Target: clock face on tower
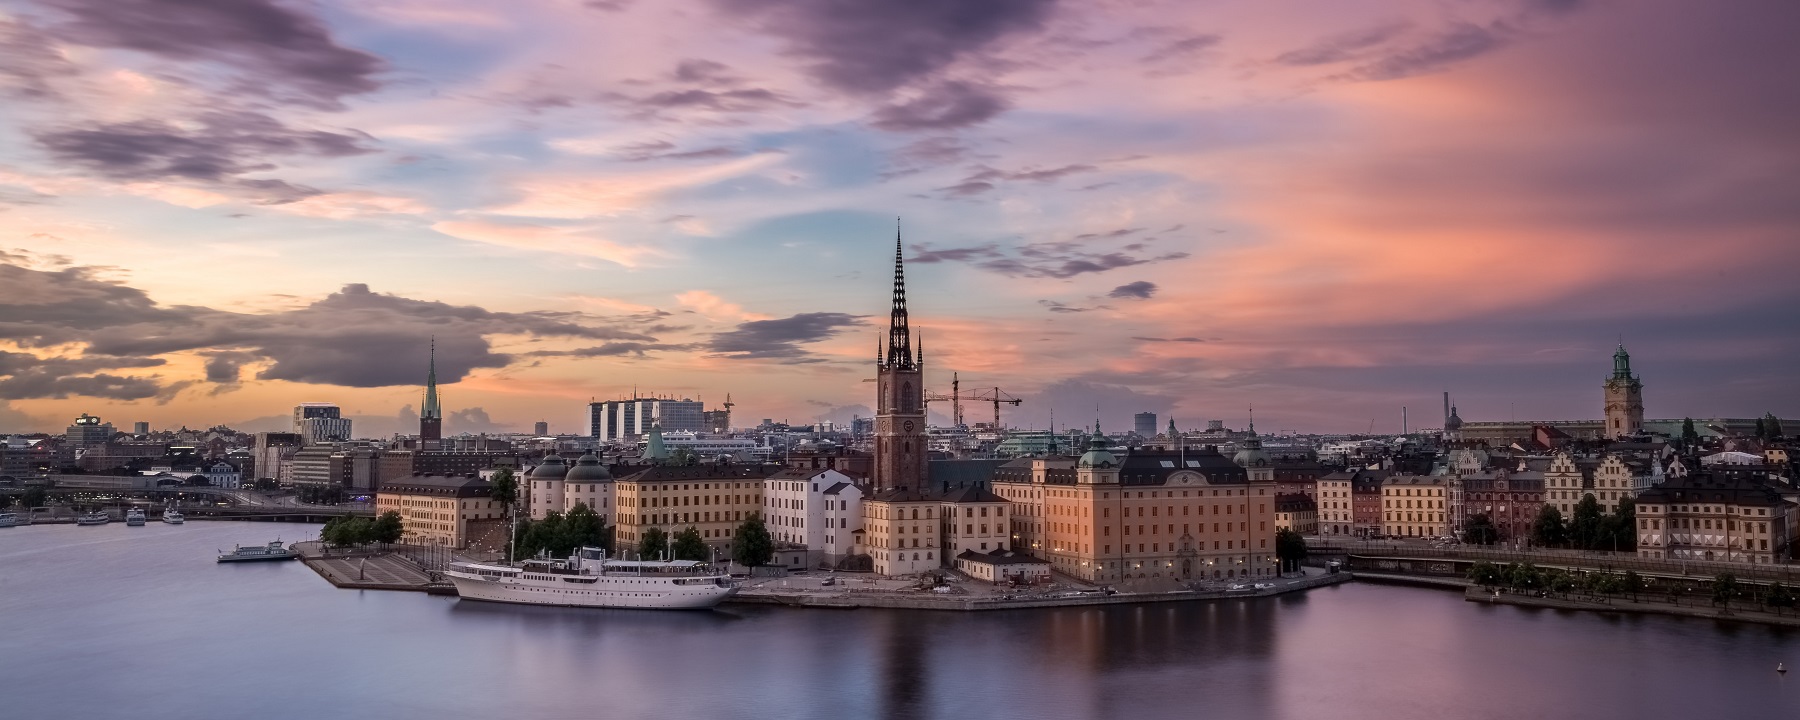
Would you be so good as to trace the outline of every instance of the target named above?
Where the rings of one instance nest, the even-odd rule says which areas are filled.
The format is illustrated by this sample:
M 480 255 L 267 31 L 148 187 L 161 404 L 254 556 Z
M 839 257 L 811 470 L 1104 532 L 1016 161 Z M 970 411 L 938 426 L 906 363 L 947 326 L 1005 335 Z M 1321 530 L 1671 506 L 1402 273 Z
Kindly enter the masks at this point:
M 911 432 L 914 430 L 915 426 L 914 422 L 910 420 L 904 422 L 903 427 L 906 432 Z

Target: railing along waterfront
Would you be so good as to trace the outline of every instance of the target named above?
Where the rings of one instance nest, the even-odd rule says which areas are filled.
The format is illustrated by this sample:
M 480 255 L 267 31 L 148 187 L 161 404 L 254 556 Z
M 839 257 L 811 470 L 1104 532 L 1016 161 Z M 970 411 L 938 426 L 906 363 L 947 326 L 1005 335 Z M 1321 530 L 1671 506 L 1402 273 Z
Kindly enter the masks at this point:
M 1621 572 L 1627 570 L 1664 575 L 1708 579 L 1720 574 L 1728 573 L 1741 580 L 1781 581 L 1789 584 L 1800 577 L 1800 564 L 1789 562 L 1766 564 L 1695 560 L 1679 560 L 1644 558 L 1623 552 L 1565 550 L 1548 548 L 1500 549 L 1495 546 L 1471 546 L 1436 547 L 1402 542 L 1360 541 L 1355 543 L 1309 544 L 1309 553 L 1315 555 L 1348 555 L 1352 556 L 1487 561 L 1502 565 L 1514 563 Z

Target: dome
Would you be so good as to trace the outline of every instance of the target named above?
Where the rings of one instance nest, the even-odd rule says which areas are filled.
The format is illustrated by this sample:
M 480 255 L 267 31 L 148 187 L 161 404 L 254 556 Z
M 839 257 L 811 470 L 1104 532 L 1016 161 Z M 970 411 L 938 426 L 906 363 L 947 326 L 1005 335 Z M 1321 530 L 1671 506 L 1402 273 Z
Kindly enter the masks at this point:
M 1459 431 L 1463 423 L 1457 412 L 1457 409 L 1453 406 L 1450 416 L 1445 420 L 1445 431 L 1450 432 Z
M 1256 435 L 1253 422 L 1249 426 L 1248 435 L 1243 442 L 1241 449 L 1233 456 L 1233 462 L 1241 467 L 1264 466 L 1271 464 L 1271 459 L 1268 453 L 1263 450 L 1260 438 Z
M 1078 460 L 1077 467 L 1104 468 L 1112 468 L 1118 465 L 1117 459 L 1107 449 L 1109 444 L 1105 436 L 1101 433 L 1096 424 L 1096 429 L 1090 439 L 1089 448 Z
M 529 477 L 536 479 L 551 479 L 560 480 L 568 473 L 569 467 L 561 457 L 552 453 L 546 455 L 539 465 L 530 472 Z
M 593 482 L 611 480 L 610 472 L 597 456 L 590 452 L 580 457 L 572 468 L 568 470 L 565 480 L 569 482 Z

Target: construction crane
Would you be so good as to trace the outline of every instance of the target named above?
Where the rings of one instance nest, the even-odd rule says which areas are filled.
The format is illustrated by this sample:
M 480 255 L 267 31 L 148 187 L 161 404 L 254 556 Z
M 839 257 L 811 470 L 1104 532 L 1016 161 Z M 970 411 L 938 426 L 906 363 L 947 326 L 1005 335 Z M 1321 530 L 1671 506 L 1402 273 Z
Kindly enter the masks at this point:
M 958 426 L 965 426 L 962 402 L 965 399 L 980 402 L 991 402 L 993 405 L 994 429 L 1001 429 L 1000 405 L 1005 404 L 1017 407 L 1022 403 L 1022 399 L 1011 395 L 996 387 L 989 389 L 976 390 L 965 396 L 960 393 L 960 380 L 958 374 L 953 374 L 952 393 L 948 395 L 926 392 L 924 398 L 927 403 L 934 401 L 951 401 L 953 410 L 953 423 Z

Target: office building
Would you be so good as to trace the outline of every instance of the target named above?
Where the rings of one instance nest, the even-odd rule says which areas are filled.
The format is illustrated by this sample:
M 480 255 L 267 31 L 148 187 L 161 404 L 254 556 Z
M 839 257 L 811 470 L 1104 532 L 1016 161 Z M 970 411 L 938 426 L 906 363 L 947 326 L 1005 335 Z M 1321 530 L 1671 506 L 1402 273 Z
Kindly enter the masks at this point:
M 295 407 L 293 414 L 293 432 L 301 437 L 306 444 L 324 443 L 342 441 L 351 439 L 351 420 L 341 417 L 341 409 L 333 403 L 303 403 Z
M 589 403 L 587 420 L 589 435 L 601 441 L 635 440 L 647 435 L 652 425 L 658 425 L 666 432 L 674 431 L 707 432 L 703 403 L 697 400 L 633 396 L 628 399 L 602 401 Z

